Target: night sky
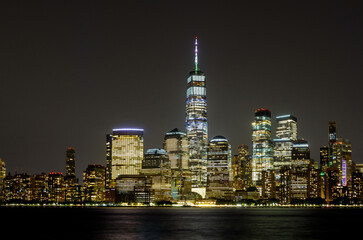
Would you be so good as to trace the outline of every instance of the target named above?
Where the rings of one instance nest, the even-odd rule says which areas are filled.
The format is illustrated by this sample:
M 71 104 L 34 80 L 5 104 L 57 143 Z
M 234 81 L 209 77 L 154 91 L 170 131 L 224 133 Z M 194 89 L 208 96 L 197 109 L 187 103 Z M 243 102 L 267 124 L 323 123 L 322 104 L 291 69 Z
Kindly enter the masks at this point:
M 57 171 L 65 172 L 65 151 L 68 146 L 76 148 L 76 170 L 79 177 L 89 164 L 105 164 L 105 137 L 113 128 L 128 127 L 145 128 L 144 149 L 161 147 L 165 133 L 176 127 L 184 130 L 186 83 L 189 72 L 193 70 L 193 53 L 194 35 L 199 37 L 199 66 L 206 76 L 207 87 L 209 138 L 222 134 L 230 141 L 234 154 L 239 144 L 251 144 L 251 126 L 256 108 L 265 107 L 272 111 L 274 129 L 276 115 L 293 114 L 298 118 L 298 137 L 309 141 L 313 158 L 319 162 L 319 148 L 328 142 L 328 120 L 337 120 L 338 136 L 352 140 L 353 162 L 363 163 L 362 119 L 363 33 L 363 1 L 249 1 L 170 1 L 10 1 L 0 5 L 0 156 L 6 161 L 7 171 L 34 173 Z

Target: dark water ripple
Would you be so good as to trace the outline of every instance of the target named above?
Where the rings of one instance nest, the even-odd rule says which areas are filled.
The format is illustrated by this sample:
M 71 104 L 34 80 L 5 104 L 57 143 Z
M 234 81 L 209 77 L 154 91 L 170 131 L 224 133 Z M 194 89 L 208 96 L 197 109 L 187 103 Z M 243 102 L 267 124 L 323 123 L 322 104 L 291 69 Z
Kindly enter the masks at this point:
M 363 226 L 363 209 L 339 209 L 281 208 L 142 208 L 6 208 L 1 208 L 0 213 L 3 236 L 11 236 L 17 239 L 117 239 L 217 239 L 329 239 L 357 239 L 356 235 L 360 233 Z

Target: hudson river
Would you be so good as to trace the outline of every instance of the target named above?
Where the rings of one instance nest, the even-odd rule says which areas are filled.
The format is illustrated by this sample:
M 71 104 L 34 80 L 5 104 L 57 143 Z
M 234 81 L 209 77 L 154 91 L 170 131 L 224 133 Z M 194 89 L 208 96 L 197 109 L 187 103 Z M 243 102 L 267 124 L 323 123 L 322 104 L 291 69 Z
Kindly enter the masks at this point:
M 361 239 L 363 228 L 363 209 L 289 208 L 184 208 L 179 208 L 0 208 L 1 224 L 1 235 L 10 239 L 82 239 L 86 240 L 93 239 L 216 239 L 329 239 Z

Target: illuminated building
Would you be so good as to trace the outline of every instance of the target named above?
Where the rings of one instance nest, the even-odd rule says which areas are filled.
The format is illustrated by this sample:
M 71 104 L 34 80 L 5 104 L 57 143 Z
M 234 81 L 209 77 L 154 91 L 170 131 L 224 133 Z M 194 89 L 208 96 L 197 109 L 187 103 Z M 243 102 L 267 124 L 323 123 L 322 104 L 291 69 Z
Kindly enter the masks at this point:
M 27 202 L 31 201 L 30 181 L 31 177 L 27 174 L 25 173 L 21 173 L 23 174 L 16 174 L 12 177 L 10 174 L 5 177 L 4 182 L 3 191 L 4 201 L 9 202 Z
M 163 149 L 149 149 L 145 152 L 144 156 L 141 173 L 146 177 L 146 184 L 150 190 L 152 196 L 151 198 L 155 201 L 168 201 L 172 199 L 171 190 L 171 174 L 170 163 L 169 158 L 167 152 Z
M 324 194 L 323 189 L 324 191 L 323 184 L 323 179 L 321 175 L 322 172 L 321 169 L 309 168 L 308 171 L 308 177 L 307 194 L 307 198 L 324 198 Z
M 355 201 L 355 203 L 359 204 L 363 204 L 363 173 L 358 170 L 355 170 L 352 174 L 352 197 Z
M 238 154 L 233 157 L 232 165 L 233 187 L 237 190 L 246 190 L 247 188 L 252 186 L 252 179 L 251 156 L 249 153 L 249 149 L 247 145 L 243 144 L 239 146 L 238 147 Z
M 105 200 L 106 175 L 106 170 L 105 166 L 93 164 L 94 165 L 88 165 L 87 169 L 85 170 L 83 174 L 84 192 L 84 201 L 89 202 L 104 202 Z
M 342 186 L 346 186 L 347 185 L 347 181 L 351 178 L 353 170 L 352 153 L 352 149 L 351 143 L 348 139 L 342 138 L 336 138 L 336 139 L 332 146 L 332 165 L 338 169 L 339 171 L 339 179 Z
M 262 108 L 255 110 L 255 118 L 252 124 L 252 141 L 253 145 L 252 166 L 252 181 L 254 185 L 258 188 L 262 195 L 262 171 L 265 171 L 273 169 L 273 150 L 271 138 L 271 112 L 267 109 Z
M 329 121 L 329 146 L 332 147 L 332 146 L 336 140 L 337 136 L 337 125 L 335 121 Z
M 116 202 L 123 202 L 127 203 L 131 202 L 140 203 L 150 203 L 150 191 L 147 186 L 146 179 L 147 178 L 143 175 L 139 174 L 140 175 L 119 175 L 115 181 L 116 191 Z
M 283 166 L 291 166 L 291 160 L 293 141 L 297 141 L 297 118 L 291 115 L 276 116 L 277 124 L 276 133 L 276 137 L 274 140 L 274 166 L 277 171 Z
M 298 139 L 300 140 L 294 141 L 292 148 L 292 160 L 291 158 L 292 166 L 295 167 L 308 167 L 310 164 L 310 150 L 309 145 L 307 141 L 302 139 Z
M 165 134 L 163 145 L 169 157 L 172 179 L 171 181 L 172 193 L 174 199 L 184 199 L 186 195 L 191 192 L 191 173 L 189 169 L 189 147 L 187 138 L 186 133 L 180 131 L 180 130 L 176 128 Z
M 60 203 L 65 201 L 65 193 L 64 178 L 62 173 L 60 172 L 50 172 L 48 176 L 49 199 L 50 202 Z
M 68 147 L 68 149 L 66 151 L 66 176 L 73 177 L 75 178 L 76 174 L 75 173 L 75 152 L 74 148 L 70 147 Z
M 208 146 L 207 157 L 208 161 L 207 170 L 207 197 L 210 198 L 223 199 L 227 198 L 231 191 L 232 179 L 232 166 L 231 146 L 226 138 L 222 136 L 216 136 L 209 142 Z
M 78 183 L 78 179 L 76 178 L 75 167 L 75 152 L 74 148 L 70 147 L 68 147 L 66 151 L 66 174 L 64 177 L 65 191 L 66 189 L 65 201 L 68 202 L 72 202 L 79 201 L 81 196 L 80 195 L 80 189 Z
M 31 180 L 30 186 L 31 190 L 31 197 L 32 201 L 37 202 L 47 202 L 48 200 L 49 193 L 48 186 L 48 175 L 45 173 L 40 173 L 42 174 L 37 174 L 32 176 L 30 180 Z
M 198 68 L 198 42 L 196 36 L 195 41 L 195 55 L 194 70 L 190 72 L 187 82 L 186 109 L 186 132 L 189 143 L 189 153 L 190 157 L 189 164 L 190 170 L 192 174 L 192 183 L 193 191 L 200 192 L 206 187 L 207 165 L 207 152 L 208 138 L 207 115 L 206 83 L 205 74 Z
M 143 129 L 125 128 L 119 129 L 113 129 L 112 135 L 107 135 L 106 152 L 107 168 L 106 173 L 107 181 L 108 183 L 115 179 L 120 175 L 138 175 L 141 169 L 143 156 L 143 135 L 144 131 Z
M 262 198 L 267 199 L 275 199 L 276 197 L 276 186 L 275 175 L 275 171 L 273 170 L 269 170 L 265 171 L 262 171 Z
M 331 166 L 332 166 L 332 162 L 330 160 L 330 148 L 326 146 L 320 148 L 320 164 L 322 171 L 322 172 L 326 172 L 326 169 Z
M 6 176 L 6 167 L 5 163 L 1 157 L 0 160 L 0 201 L 1 203 L 4 199 L 2 198 L 4 198 L 3 193 L 3 186 L 4 180 Z
M 276 190 L 276 198 L 278 198 L 280 200 L 280 204 L 286 204 L 290 202 L 291 200 L 291 193 L 290 195 L 291 189 L 290 190 L 291 182 L 291 168 L 286 166 L 285 167 L 281 167 L 279 170 L 279 174 L 280 178 L 278 180 Z
M 325 199 L 328 204 L 338 198 L 338 188 L 340 184 L 339 179 L 339 169 L 335 168 L 337 167 L 332 166 L 327 169 L 325 175 Z
M 291 171 L 290 190 L 291 199 L 298 199 L 305 200 L 308 196 L 308 180 L 309 176 L 310 158 L 310 149 L 307 141 L 303 140 L 298 140 L 293 143 L 292 152 L 292 157 L 291 161 L 292 165 Z

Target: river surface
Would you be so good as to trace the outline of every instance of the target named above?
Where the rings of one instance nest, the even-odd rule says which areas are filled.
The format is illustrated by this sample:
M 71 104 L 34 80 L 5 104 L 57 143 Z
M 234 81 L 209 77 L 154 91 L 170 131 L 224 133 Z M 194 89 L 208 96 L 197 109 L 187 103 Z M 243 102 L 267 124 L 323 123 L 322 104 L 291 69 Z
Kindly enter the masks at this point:
M 363 230 L 363 209 L 279 208 L 0 208 L 1 227 L 1 235 L 14 239 L 83 239 L 87 240 L 96 239 L 185 239 L 267 239 L 345 239 L 361 239 Z

